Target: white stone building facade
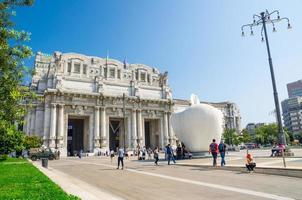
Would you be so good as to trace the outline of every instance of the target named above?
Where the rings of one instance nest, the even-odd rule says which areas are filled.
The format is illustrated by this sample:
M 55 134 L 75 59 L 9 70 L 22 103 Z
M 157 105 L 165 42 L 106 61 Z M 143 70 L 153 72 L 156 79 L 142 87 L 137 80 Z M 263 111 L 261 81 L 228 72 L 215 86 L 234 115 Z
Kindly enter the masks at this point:
M 170 117 L 173 108 L 172 91 L 168 84 L 168 74 L 159 72 L 156 68 L 140 64 L 130 64 L 112 59 L 81 55 L 82 54 L 55 52 L 52 56 L 38 52 L 35 59 L 35 74 L 32 79 L 31 90 L 37 94 L 38 100 L 30 106 L 26 105 L 28 109 L 23 130 L 29 135 L 37 135 L 43 137 L 44 145 L 53 148 L 60 149 L 62 155 L 71 155 L 79 151 L 94 153 L 111 149 L 115 150 L 117 146 L 124 146 L 128 149 L 135 149 L 138 145 L 163 148 L 167 143 L 175 144 L 175 136 L 171 128 Z

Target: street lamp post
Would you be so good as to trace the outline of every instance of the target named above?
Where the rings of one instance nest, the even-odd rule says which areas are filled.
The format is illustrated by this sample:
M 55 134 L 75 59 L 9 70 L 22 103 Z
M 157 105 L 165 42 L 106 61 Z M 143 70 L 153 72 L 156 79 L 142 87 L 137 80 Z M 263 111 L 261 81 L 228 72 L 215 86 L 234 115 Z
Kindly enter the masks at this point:
M 290 29 L 292 28 L 287 17 L 280 18 L 278 9 L 270 13 L 266 10 L 265 12 L 261 12 L 260 15 L 253 15 L 253 23 L 244 25 L 241 28 L 242 32 L 242 36 L 244 36 L 244 29 L 246 28 L 250 28 L 251 33 L 249 34 L 254 35 L 253 28 L 254 27 L 258 26 L 262 26 L 261 35 L 262 36 L 261 41 L 264 42 L 263 31 L 264 33 L 267 50 L 270 70 L 271 76 L 273 89 L 274 99 L 277 118 L 278 129 L 279 137 L 279 143 L 282 144 L 286 145 L 286 139 L 284 131 L 282 125 L 280 109 L 279 101 L 278 96 L 275 79 L 273 65 L 270 50 L 267 32 L 267 28 L 266 25 L 270 23 L 273 27 L 273 32 L 276 32 L 275 23 L 283 21 L 287 21 L 287 28 Z M 277 18 L 272 18 L 273 15 L 274 17 L 277 13 Z
M 123 93 L 123 121 L 124 135 L 124 152 L 126 155 L 126 132 L 125 117 L 125 111 L 126 113 L 125 104 L 125 93 Z

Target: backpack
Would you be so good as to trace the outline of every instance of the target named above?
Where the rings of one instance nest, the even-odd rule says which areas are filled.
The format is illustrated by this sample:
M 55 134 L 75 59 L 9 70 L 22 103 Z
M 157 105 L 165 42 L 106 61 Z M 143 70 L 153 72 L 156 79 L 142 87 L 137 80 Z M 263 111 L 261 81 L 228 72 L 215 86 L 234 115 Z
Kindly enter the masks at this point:
M 212 152 L 216 152 L 217 150 L 217 144 L 216 143 L 212 143 L 210 146 L 211 153 Z
M 219 144 L 218 149 L 219 147 L 219 152 L 225 152 L 225 145 L 223 144 Z

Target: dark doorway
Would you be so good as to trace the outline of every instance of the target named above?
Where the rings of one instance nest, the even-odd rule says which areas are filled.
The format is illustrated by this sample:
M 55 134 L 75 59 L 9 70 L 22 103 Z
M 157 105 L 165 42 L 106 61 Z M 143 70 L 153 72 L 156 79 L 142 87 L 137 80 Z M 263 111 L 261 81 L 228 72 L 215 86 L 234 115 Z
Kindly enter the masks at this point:
M 84 150 L 83 142 L 84 120 L 85 119 L 69 119 L 68 122 L 68 128 L 67 147 L 67 152 L 69 156 L 72 156 L 77 155 L 80 150 Z
M 116 120 L 110 120 L 109 127 L 109 146 L 110 150 L 112 150 L 116 151 L 118 146 L 119 146 L 120 127 L 120 121 Z
M 150 132 L 150 123 L 149 121 L 145 121 L 144 123 L 145 135 L 145 146 L 147 147 L 151 147 L 151 140 L 150 135 L 151 137 Z

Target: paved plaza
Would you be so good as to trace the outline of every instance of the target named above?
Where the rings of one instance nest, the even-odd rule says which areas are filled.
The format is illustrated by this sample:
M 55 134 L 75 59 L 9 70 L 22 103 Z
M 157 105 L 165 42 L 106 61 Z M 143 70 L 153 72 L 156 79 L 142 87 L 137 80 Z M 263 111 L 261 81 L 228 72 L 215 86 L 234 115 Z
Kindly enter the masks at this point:
M 283 162 L 283 158 L 281 157 L 270 157 L 271 151 L 272 150 L 261 150 L 258 149 L 254 150 L 249 150 L 249 154 L 250 153 L 254 156 L 254 160 L 257 164 L 258 167 L 265 167 L 282 168 L 284 167 Z M 244 166 L 246 158 L 245 157 L 247 151 L 246 150 L 242 150 L 239 152 L 228 152 L 226 155 L 226 160 L 227 166 Z M 291 168 L 296 169 L 294 168 L 302 169 L 302 149 L 292 149 L 291 151 L 293 152 L 295 156 L 293 157 L 285 157 L 285 160 L 287 168 Z M 185 160 L 180 161 L 179 164 L 188 164 L 206 166 L 212 165 L 212 160 L 210 156 L 211 155 L 207 155 L 208 158 L 197 159 Z M 218 165 L 220 161 L 220 158 L 218 158 Z
M 138 161 L 133 158 L 125 160 L 125 170 L 116 170 L 116 158 L 111 162 L 110 158 L 104 157 L 86 157 L 81 159 L 77 158 L 66 158 L 56 161 L 49 162 L 49 169 L 44 169 L 45 173 L 52 173 L 53 177 L 50 177 L 68 192 L 73 193 L 84 199 L 127 199 L 140 200 L 163 199 L 167 200 L 186 199 L 263 199 L 276 199 L 280 200 L 293 199 L 302 199 L 301 184 L 302 186 L 302 178 L 297 178 L 284 176 L 261 174 L 255 173 L 251 174 L 244 172 L 220 170 L 220 166 L 214 169 L 197 166 L 182 166 L 177 164 L 168 166 L 166 161 L 160 161 L 159 166 L 154 166 L 153 162 L 149 161 Z M 243 150 L 242 152 L 230 153 L 227 161 L 236 162 L 241 162 L 241 158 L 244 154 Z M 209 157 L 202 159 L 196 159 L 179 161 L 178 163 L 185 162 L 198 162 L 207 164 L 211 161 Z M 268 163 L 273 160 L 266 161 L 265 158 L 257 158 L 258 163 Z M 302 165 L 302 158 L 296 157 L 294 163 L 298 163 Z M 259 157 L 263 156 L 259 151 Z M 281 158 L 275 158 L 275 162 Z

